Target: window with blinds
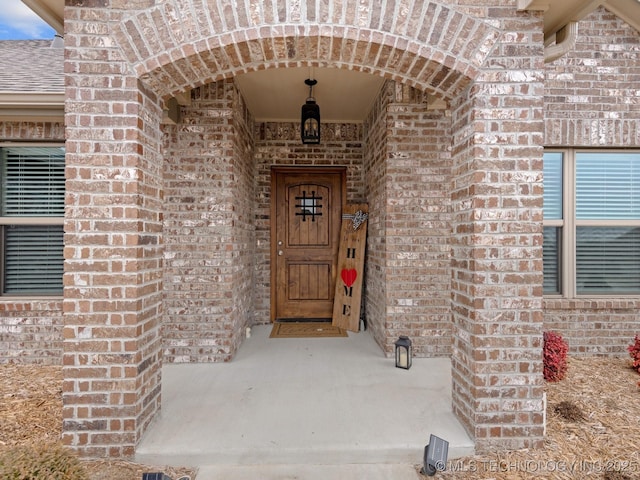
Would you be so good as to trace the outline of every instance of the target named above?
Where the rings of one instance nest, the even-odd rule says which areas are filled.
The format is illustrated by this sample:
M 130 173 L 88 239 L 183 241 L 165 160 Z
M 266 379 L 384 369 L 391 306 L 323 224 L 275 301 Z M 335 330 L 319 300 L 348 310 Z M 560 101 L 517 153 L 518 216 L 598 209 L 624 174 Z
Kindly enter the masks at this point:
M 576 183 L 576 219 L 581 220 L 594 220 L 598 219 L 609 220 L 640 220 L 640 154 L 626 153 L 606 153 L 578 152 L 575 159 Z
M 576 231 L 576 285 L 578 294 L 640 294 L 640 228 L 626 227 L 578 227 Z
M 64 168 L 64 149 L 60 147 L 27 147 L 17 146 L 0 148 L 0 157 L 2 161 L 1 182 L 0 227 L 2 231 L 2 293 L 6 295 L 62 295 L 63 253 L 63 228 L 65 185 Z
M 640 243 L 639 227 L 625 224 L 640 221 L 640 153 L 577 152 L 575 156 L 575 169 L 576 274 L 577 293 L 605 294 L 609 293 L 636 294 L 640 293 Z M 599 225 L 603 221 L 607 225 Z
M 544 190 L 543 200 L 544 216 L 544 220 L 561 220 L 563 217 L 563 154 L 558 152 L 545 153 L 543 160 Z
M 554 227 L 544 227 L 543 248 L 543 263 L 544 283 L 543 294 L 561 294 L 561 287 L 561 229 Z
M 544 274 L 544 290 L 545 294 L 582 295 L 640 295 L 640 152 L 620 151 L 578 151 L 569 149 L 561 152 L 544 152 L 544 241 L 543 252 Z M 567 280 L 568 285 L 562 285 L 562 278 Z
M 545 294 L 560 294 L 562 290 L 562 244 L 561 239 L 564 225 L 563 218 L 563 154 L 559 152 L 551 152 L 544 155 L 543 169 L 544 181 L 543 209 L 544 213 L 543 264 L 544 279 L 543 290 Z

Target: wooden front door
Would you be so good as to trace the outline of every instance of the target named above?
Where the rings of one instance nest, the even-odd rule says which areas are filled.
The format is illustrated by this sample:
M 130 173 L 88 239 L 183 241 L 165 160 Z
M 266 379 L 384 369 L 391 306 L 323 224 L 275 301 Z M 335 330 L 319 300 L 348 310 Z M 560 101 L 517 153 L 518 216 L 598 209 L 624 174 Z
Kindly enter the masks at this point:
M 342 206 L 346 195 L 345 168 L 296 168 L 272 167 L 271 240 L 271 319 L 331 319 L 336 277 L 336 267 L 340 233 Z

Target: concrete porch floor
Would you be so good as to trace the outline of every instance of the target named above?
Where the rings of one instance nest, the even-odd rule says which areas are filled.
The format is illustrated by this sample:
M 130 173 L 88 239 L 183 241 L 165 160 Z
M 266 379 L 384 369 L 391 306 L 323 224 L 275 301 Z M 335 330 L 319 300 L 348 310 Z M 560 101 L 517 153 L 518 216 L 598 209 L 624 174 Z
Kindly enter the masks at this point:
M 231 362 L 222 364 L 177 364 L 163 366 L 162 410 L 143 438 L 137 450 L 136 461 L 149 464 L 199 467 L 197 480 L 292 479 L 400 479 L 427 478 L 416 473 L 413 466 L 422 462 L 423 451 L 431 433 L 449 441 L 449 459 L 473 454 L 474 444 L 451 411 L 451 379 L 450 362 L 448 358 L 415 359 L 410 370 L 396 369 L 393 360 L 385 357 L 369 332 L 350 333 L 348 338 L 269 339 L 271 326 L 255 326 Z

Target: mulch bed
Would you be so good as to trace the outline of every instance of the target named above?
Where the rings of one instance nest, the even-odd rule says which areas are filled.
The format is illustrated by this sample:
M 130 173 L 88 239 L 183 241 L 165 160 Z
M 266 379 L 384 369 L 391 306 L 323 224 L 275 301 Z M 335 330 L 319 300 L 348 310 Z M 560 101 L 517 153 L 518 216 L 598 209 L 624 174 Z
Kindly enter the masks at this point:
M 0 368 L 0 450 L 15 446 L 38 442 L 59 442 L 62 423 L 62 369 L 56 366 L 22 365 L 2 364 Z M 145 472 L 162 472 L 174 480 L 186 476 L 194 480 L 196 473 L 195 469 L 144 465 L 131 462 L 108 459 L 82 461 L 91 480 L 140 480 Z
M 544 449 L 506 452 L 449 460 L 446 471 L 435 473 L 434 479 L 476 480 L 480 479 L 511 480 L 540 478 L 561 479 L 634 480 L 640 479 L 640 389 L 637 384 L 640 377 L 630 366 L 630 359 L 593 357 L 589 358 L 570 358 L 567 377 L 560 382 L 547 384 L 547 432 Z M 40 366 L 0 365 L 0 449 L 36 441 L 58 441 L 61 433 L 61 415 L 62 407 L 61 390 L 62 376 L 60 367 Z M 92 480 L 139 480 L 144 472 L 162 472 L 174 479 L 187 475 L 192 479 L 197 478 L 194 469 L 142 465 L 131 462 L 106 460 L 83 461 Z
M 480 479 L 513 480 L 541 478 L 558 479 L 640 480 L 640 389 L 637 384 L 640 377 L 637 372 L 630 368 L 630 358 L 591 357 L 587 358 L 569 358 L 566 378 L 558 383 L 546 383 L 547 401 L 547 428 L 544 449 L 503 452 L 448 461 L 448 471 L 438 472 L 432 479 L 476 480 Z

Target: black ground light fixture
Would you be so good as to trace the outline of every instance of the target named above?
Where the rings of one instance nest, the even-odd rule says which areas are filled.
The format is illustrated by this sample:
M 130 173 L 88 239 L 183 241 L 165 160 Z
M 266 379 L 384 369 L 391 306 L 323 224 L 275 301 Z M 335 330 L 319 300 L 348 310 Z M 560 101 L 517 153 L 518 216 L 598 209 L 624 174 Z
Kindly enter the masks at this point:
M 420 473 L 424 475 L 434 476 L 437 471 L 442 471 L 446 470 L 449 443 L 446 441 L 432 434 L 431 433 L 429 443 L 425 446 L 423 462 L 423 466 Z
M 142 478 L 142 480 L 173 480 L 168 476 L 161 472 L 155 472 L 153 473 L 143 473 Z M 178 478 L 177 480 L 191 480 L 191 478 L 188 474 Z
M 412 361 L 412 343 L 410 339 L 406 336 L 400 336 L 395 343 L 395 363 L 397 368 L 407 369 L 407 370 L 411 367 Z
M 152 473 L 143 473 L 142 480 L 172 480 L 171 478 L 160 472 L 156 472 Z
M 305 84 L 309 86 L 309 96 L 301 109 L 301 138 L 303 144 L 320 144 L 320 110 L 313 96 L 313 86 L 317 84 L 317 80 L 313 79 L 306 79 Z

